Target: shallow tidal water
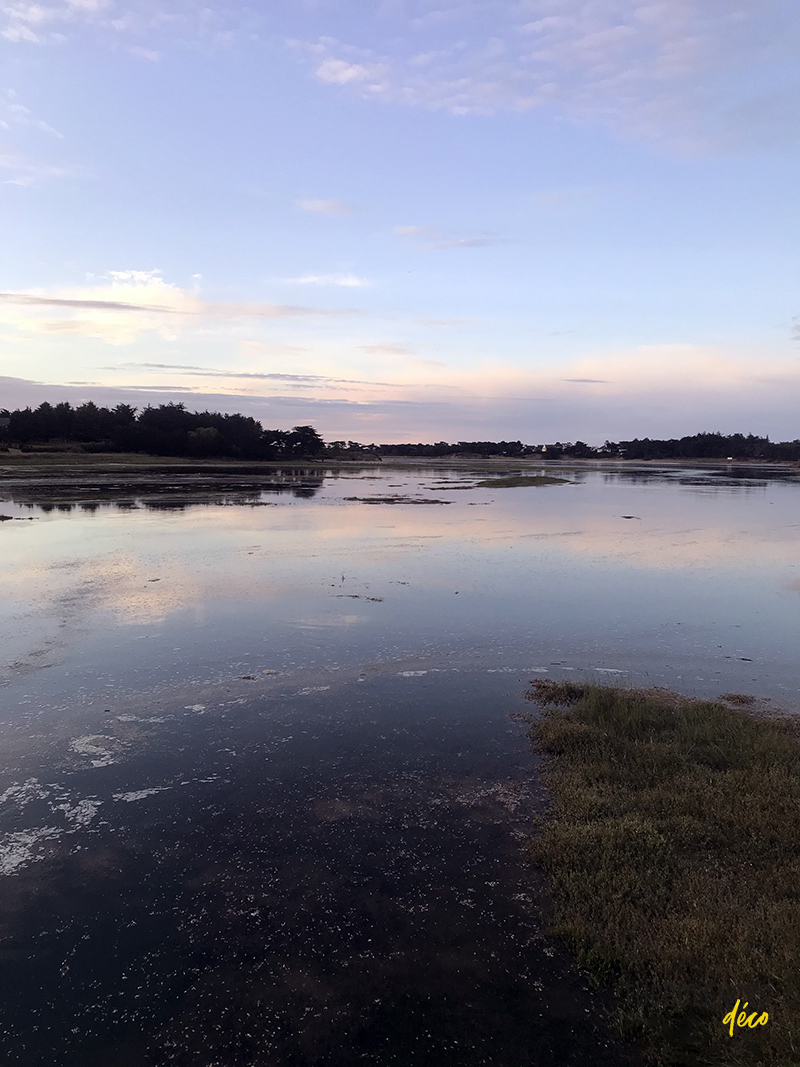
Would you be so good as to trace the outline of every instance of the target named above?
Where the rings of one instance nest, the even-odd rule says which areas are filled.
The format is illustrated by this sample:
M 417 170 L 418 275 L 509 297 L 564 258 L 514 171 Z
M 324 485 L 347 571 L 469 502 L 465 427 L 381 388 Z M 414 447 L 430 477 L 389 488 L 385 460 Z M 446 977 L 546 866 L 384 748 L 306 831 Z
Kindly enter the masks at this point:
M 0 479 L 0 521 L 2 668 L 0 695 L 0 1060 L 14 1065 L 84 1067 L 390 1064 L 635 1064 L 635 1053 L 614 1044 L 597 998 L 544 931 L 545 886 L 523 855 L 534 817 L 546 803 L 518 713 L 530 678 L 553 677 L 667 686 L 694 696 L 749 693 L 790 709 L 800 704 L 796 649 L 800 646 L 800 478 L 771 472 L 648 467 L 558 472 L 572 484 L 517 488 L 475 488 L 488 471 L 394 468 L 272 472 L 224 485 L 164 475 L 36 484 L 18 472 Z

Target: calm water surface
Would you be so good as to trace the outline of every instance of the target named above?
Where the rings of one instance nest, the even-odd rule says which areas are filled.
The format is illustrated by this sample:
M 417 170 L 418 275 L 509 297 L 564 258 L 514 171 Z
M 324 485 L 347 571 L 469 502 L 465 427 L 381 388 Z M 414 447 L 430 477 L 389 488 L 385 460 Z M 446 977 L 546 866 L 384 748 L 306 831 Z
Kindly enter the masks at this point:
M 231 492 L 160 482 L 134 488 L 34 487 L 18 477 L 0 484 L 2 570 L 0 732 L 5 756 L 0 781 L 0 1035 L 7 1064 L 126 1065 L 399 1064 L 635 1063 L 634 1055 L 611 1041 L 596 998 L 542 931 L 543 887 L 522 856 L 532 816 L 543 804 L 523 729 L 513 721 L 530 677 L 565 677 L 664 685 L 704 697 L 735 691 L 800 705 L 796 650 L 800 645 L 800 482 L 795 476 L 650 468 L 562 473 L 572 484 L 535 488 L 475 488 L 486 472 L 398 469 L 295 474 L 274 485 Z

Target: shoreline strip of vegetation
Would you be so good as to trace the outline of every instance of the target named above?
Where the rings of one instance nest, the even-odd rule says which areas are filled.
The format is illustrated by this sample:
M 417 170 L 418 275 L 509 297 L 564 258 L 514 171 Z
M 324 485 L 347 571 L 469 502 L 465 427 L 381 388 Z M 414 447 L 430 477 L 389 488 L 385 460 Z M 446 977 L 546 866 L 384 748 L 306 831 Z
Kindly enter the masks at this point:
M 538 679 L 527 695 L 544 710 L 531 724 L 531 741 L 543 758 L 543 779 L 552 797 L 552 810 L 530 845 L 531 858 L 551 876 L 553 932 L 564 941 L 596 985 L 613 991 L 617 1025 L 623 1037 L 637 1041 L 656 1064 L 728 1067 L 789 1067 L 800 1063 L 800 750 L 795 723 L 753 718 L 722 703 L 688 699 L 663 690 L 632 690 Z M 755 1028 L 722 1025 L 738 999 L 747 1012 L 768 1012 L 768 1022 Z

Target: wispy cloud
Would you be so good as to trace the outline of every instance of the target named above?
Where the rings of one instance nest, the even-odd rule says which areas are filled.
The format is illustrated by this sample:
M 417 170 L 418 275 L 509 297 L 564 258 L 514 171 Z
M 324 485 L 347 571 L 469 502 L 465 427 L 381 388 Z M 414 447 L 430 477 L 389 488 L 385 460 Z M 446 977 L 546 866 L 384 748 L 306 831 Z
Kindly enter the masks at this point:
M 410 347 L 405 344 L 397 342 L 382 342 L 373 344 L 363 344 L 359 346 L 359 350 L 365 352 L 370 355 L 379 355 L 402 356 L 408 355 L 411 351 Z
M 47 291 L 39 290 L 0 293 L 0 322 L 24 332 L 58 334 L 80 334 L 118 344 L 128 344 L 144 331 L 151 330 L 168 339 L 176 339 L 179 333 L 194 324 L 216 320 L 263 320 L 337 318 L 358 314 L 354 309 L 330 309 L 263 302 L 229 302 L 205 300 L 197 289 L 185 289 L 164 280 L 159 271 L 112 271 L 105 279 L 91 279 L 88 285 Z M 61 312 L 63 317 L 53 317 L 51 312 Z M 66 319 L 64 312 L 72 313 Z
M 339 216 L 351 213 L 352 209 L 348 204 L 338 199 L 297 199 L 296 204 L 302 210 L 311 213 L 321 214 L 333 216 Z
M 446 319 L 428 318 L 419 319 L 419 324 L 427 327 L 448 329 L 460 327 L 473 324 L 477 321 L 473 318 L 464 317 L 460 318 L 450 318 Z
M 22 292 L 18 293 L 0 293 L 0 303 L 45 308 L 51 307 L 101 311 L 121 311 L 140 314 L 179 315 L 203 315 L 224 318 L 260 318 L 271 319 L 313 316 L 335 316 L 354 313 L 349 309 L 325 309 L 302 306 L 253 302 L 205 302 L 187 299 L 184 306 L 174 306 L 108 299 L 70 298 Z
M 23 187 L 34 187 L 53 180 L 78 177 L 81 173 L 78 168 L 67 164 L 36 158 L 42 154 L 52 155 L 55 146 L 64 139 L 62 134 L 20 101 L 15 91 L 9 89 L 0 93 L 0 185 L 13 185 Z M 25 152 L 19 149 L 18 144 L 39 140 L 36 149 L 27 144 Z M 31 158 L 31 149 L 36 154 Z
M 776 114 L 788 134 L 786 108 L 798 120 L 800 100 L 791 72 L 800 19 L 796 8 L 782 0 L 742 0 L 733 7 L 719 0 L 680 0 L 673 3 L 641 0 L 551 0 L 533 5 L 529 0 L 465 0 L 443 5 L 440 0 L 397 0 L 373 6 L 346 40 L 327 37 L 291 41 L 319 81 L 367 99 L 447 111 L 456 116 L 553 107 L 580 121 L 601 121 L 622 133 L 689 148 L 735 137 L 756 137 Z M 343 12 L 345 0 L 331 0 Z
M 345 378 L 328 375 L 281 372 L 260 372 L 232 369 L 203 367 L 195 365 L 142 362 L 127 362 L 114 367 L 100 368 L 104 370 L 153 370 L 190 376 L 282 382 L 291 385 L 366 385 L 392 388 L 397 386 L 392 383 L 358 379 Z
M 131 55 L 135 57 L 151 63 L 158 63 L 162 55 L 156 50 L 138 45 L 134 45 L 129 50 Z
M 602 122 L 622 134 L 689 149 L 732 140 L 796 137 L 800 98 L 794 74 L 800 14 L 790 0 L 607 0 L 394 0 L 358 6 L 357 18 L 352 0 L 331 0 L 256 8 L 237 0 L 211 5 L 197 0 L 77 0 L 13 0 L 0 7 L 0 37 L 21 47 L 58 42 L 82 29 L 92 31 L 94 39 L 154 61 L 168 48 L 193 44 L 224 48 L 237 41 L 278 40 L 292 48 L 320 84 L 367 99 L 448 112 L 457 116 L 552 108 L 579 121 Z M 332 25 L 341 29 L 343 40 L 329 36 Z
M 0 303 L 32 307 L 51 308 L 49 307 L 88 310 L 121 311 L 143 313 L 172 314 L 188 314 L 187 310 L 162 305 L 110 300 L 106 299 L 66 298 L 28 293 L 0 293 Z
M 6 5 L 0 11 L 3 20 L 0 35 L 7 41 L 17 44 L 38 44 L 59 39 L 70 24 L 102 21 L 111 5 L 107 0 L 56 0 L 50 4 L 19 0 L 15 3 Z
M 0 92 L 0 130 L 10 130 L 15 127 L 22 128 L 31 128 L 49 135 L 58 139 L 62 139 L 62 134 L 41 118 L 36 116 L 28 107 L 21 103 L 16 92 L 10 88 L 4 92 Z
M 198 313 L 213 317 L 226 318 L 274 319 L 320 317 L 340 317 L 358 314 L 357 309 L 349 308 L 336 309 L 318 308 L 300 305 L 276 304 L 253 302 L 207 302 L 200 305 Z
M 201 371 L 205 369 L 198 365 L 164 363 L 154 362 L 126 362 L 113 366 L 109 366 L 97 368 L 101 370 L 123 370 L 136 369 L 177 371 Z
M 83 173 L 79 168 L 67 165 L 53 164 L 31 159 L 17 152 L 0 152 L 0 184 L 30 188 L 39 186 L 50 181 L 64 179 L 74 179 L 82 177 Z
M 81 29 L 92 29 L 98 37 L 118 47 L 120 42 L 129 42 L 129 51 L 147 58 L 155 40 L 172 43 L 192 41 L 210 45 L 226 46 L 239 33 L 251 33 L 254 27 L 254 15 L 244 4 L 226 3 L 211 6 L 199 0 L 161 0 L 157 5 L 145 0 L 128 0 L 124 7 L 114 0 L 18 0 L 0 7 L 0 37 L 9 43 L 24 46 L 59 43 Z
M 373 282 L 352 274 L 344 273 L 334 274 L 312 274 L 293 277 L 288 277 L 280 279 L 283 283 L 297 285 L 333 286 L 348 288 L 362 288 L 371 286 Z
M 338 58 L 329 57 L 322 60 L 315 70 L 316 76 L 320 81 L 338 85 L 345 85 L 353 83 L 369 83 L 374 85 L 376 80 L 381 78 L 389 70 L 386 65 L 378 63 L 354 63 Z
M 486 231 L 465 235 L 458 235 L 435 225 L 401 225 L 395 227 L 394 232 L 399 236 L 406 238 L 415 243 L 423 250 L 430 251 L 462 248 L 467 249 L 482 248 L 497 244 L 504 243 L 505 239 L 491 232 Z

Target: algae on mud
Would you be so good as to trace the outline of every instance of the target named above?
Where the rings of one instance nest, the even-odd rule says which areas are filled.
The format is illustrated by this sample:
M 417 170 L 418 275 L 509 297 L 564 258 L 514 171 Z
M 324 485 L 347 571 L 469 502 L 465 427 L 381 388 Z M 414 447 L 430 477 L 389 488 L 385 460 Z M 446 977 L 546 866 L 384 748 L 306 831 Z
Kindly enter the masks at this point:
M 544 780 L 552 795 L 552 813 L 530 846 L 531 855 L 551 876 L 554 901 L 551 925 L 599 986 L 611 986 L 617 998 L 617 1023 L 622 1034 L 640 1041 L 656 1064 L 701 1064 L 724 1067 L 788 1067 L 799 1063 L 800 982 L 796 963 L 800 954 L 800 751 L 795 721 L 760 720 L 724 704 L 684 698 L 665 690 L 634 690 L 537 679 L 528 695 L 545 710 L 530 728 L 533 745 L 544 755 Z M 756 1029 L 737 1029 L 732 1038 L 722 1016 L 756 987 L 761 993 L 747 1010 L 769 1013 L 768 1023 Z M 675 988 L 687 994 L 675 1000 L 664 993 Z
M 571 480 L 547 475 L 509 475 L 495 478 L 485 479 L 476 483 L 476 488 L 500 488 L 523 487 L 540 487 L 561 484 L 571 484 Z
M 349 496 L 343 498 L 344 501 L 352 503 L 360 503 L 370 505 L 394 505 L 398 504 L 417 505 L 450 505 L 452 501 L 430 498 L 418 498 L 407 495 L 384 495 L 382 496 L 371 496 L 367 497 Z

